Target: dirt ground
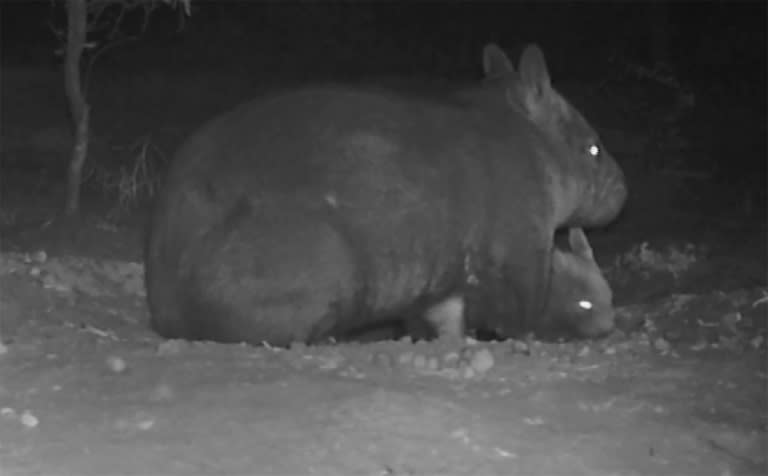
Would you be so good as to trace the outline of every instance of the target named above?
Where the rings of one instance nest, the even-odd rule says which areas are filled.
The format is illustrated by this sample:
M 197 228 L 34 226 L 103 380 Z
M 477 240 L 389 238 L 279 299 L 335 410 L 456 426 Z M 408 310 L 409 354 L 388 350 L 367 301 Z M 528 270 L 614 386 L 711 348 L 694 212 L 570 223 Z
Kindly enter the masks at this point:
M 724 207 L 722 213 L 699 201 L 688 211 L 670 208 L 680 197 L 653 191 L 654 203 L 634 200 L 620 224 L 590 234 L 597 258 L 613 287 L 622 328 L 604 341 L 557 344 L 528 341 L 450 343 L 389 341 L 283 349 L 161 340 L 148 329 L 141 253 L 144 213 L 114 214 L 114 203 L 86 195 L 84 221 L 71 225 L 54 218 L 64 195 L 54 180 L 69 148 L 65 111 L 56 82 L 29 71 L 20 73 L 14 93 L 4 99 L 3 120 L 2 155 L 19 167 L 1 171 L 0 237 L 0 475 L 434 475 L 754 475 L 767 473 L 768 377 L 766 354 L 768 300 L 765 215 L 758 211 L 748 219 L 738 213 L 750 210 L 756 196 L 710 187 L 704 193 Z M 146 142 L 166 151 L 194 124 L 234 101 L 191 92 L 182 100 L 136 98 L 129 87 L 115 87 L 120 94 L 102 95 L 118 103 L 108 108 L 95 93 L 93 158 L 119 153 L 105 147 L 109 131 L 112 143 L 129 144 L 144 126 L 155 134 Z M 185 105 L 190 125 L 138 107 L 166 103 Z M 184 94 L 183 82 L 167 79 L 167 94 Z M 631 181 L 633 201 L 646 185 Z M 628 135 L 612 142 L 629 147 Z M 626 151 L 612 149 L 621 164 Z M 128 153 L 147 152 L 138 143 Z M 192 78 L 208 89 L 208 78 Z M 154 76 L 135 79 L 143 84 Z
M 652 474 L 739 475 L 766 474 L 766 314 L 768 295 L 765 285 L 764 230 L 737 233 L 743 238 L 733 245 L 733 231 L 697 236 L 710 244 L 673 238 L 637 241 L 638 232 L 626 228 L 593 236 L 593 247 L 613 285 L 623 330 L 602 341 L 557 344 L 528 341 L 447 343 L 392 341 L 283 349 L 161 340 L 148 329 L 141 259 L 141 219 L 110 223 L 95 209 L 77 226 L 46 220 L 45 200 L 8 192 L 3 210 L 16 210 L 33 222 L 4 228 L 0 268 L 1 353 L 0 358 L 0 475 L 342 474 L 347 475 L 648 475 Z

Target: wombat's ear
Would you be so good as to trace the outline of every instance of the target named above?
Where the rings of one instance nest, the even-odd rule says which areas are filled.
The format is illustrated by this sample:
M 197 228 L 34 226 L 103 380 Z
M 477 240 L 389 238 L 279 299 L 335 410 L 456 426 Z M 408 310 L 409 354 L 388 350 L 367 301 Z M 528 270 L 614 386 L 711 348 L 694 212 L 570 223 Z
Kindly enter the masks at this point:
M 504 51 L 497 45 L 493 43 L 488 43 L 483 50 L 483 67 L 486 78 L 494 78 L 516 73 L 514 66 Z
M 572 252 L 576 255 L 594 262 L 593 251 L 585 234 L 582 228 L 573 227 L 569 229 L 569 242 Z
M 551 83 L 547 65 L 542 51 L 539 46 L 535 44 L 527 45 L 521 56 L 519 67 L 520 76 L 524 85 L 528 88 L 545 94 L 551 87 Z
M 552 87 L 547 65 L 542 51 L 537 45 L 531 44 L 526 47 L 521 56 L 519 67 L 520 83 L 520 92 L 523 104 L 530 118 L 536 123 L 546 128 L 554 127 L 562 119 L 569 119 L 571 112 L 567 103 Z

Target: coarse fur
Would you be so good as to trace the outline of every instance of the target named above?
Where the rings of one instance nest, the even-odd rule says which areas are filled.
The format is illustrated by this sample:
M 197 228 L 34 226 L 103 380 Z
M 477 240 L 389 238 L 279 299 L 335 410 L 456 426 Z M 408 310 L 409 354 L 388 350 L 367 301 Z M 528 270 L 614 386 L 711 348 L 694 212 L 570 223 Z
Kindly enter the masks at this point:
M 519 328 L 519 333 L 503 335 L 496 331 L 492 317 L 494 297 L 467 290 L 461 295 L 453 296 L 431 307 L 425 312 L 393 325 L 389 335 L 379 333 L 387 338 L 397 338 L 407 335 L 416 340 L 440 337 L 463 337 L 467 333 L 489 339 L 512 337 L 520 337 L 529 332 L 545 339 L 594 338 L 606 335 L 614 329 L 615 315 L 612 299 L 612 290 L 595 260 L 592 249 L 583 229 L 571 227 L 568 231 L 568 249 L 553 248 L 551 292 L 544 311 L 530 328 Z
M 592 338 L 603 336 L 613 330 L 615 323 L 612 290 L 594 257 L 592 249 L 582 229 L 572 228 L 568 230 L 569 251 L 557 249 L 552 256 L 553 279 L 547 309 L 534 331 L 541 338 L 585 337 Z
M 482 275 L 480 294 L 494 298 L 493 322 L 485 323 L 505 335 L 536 325 L 549 295 L 555 229 L 565 226 L 599 226 L 614 219 L 627 197 L 623 174 L 585 119 L 552 88 L 543 55 L 536 45 L 527 47 L 516 70 L 501 49 L 490 44 L 484 51 L 486 82 L 444 97 L 426 99 L 385 91 L 334 85 L 308 87 L 259 98 L 209 122 L 189 138 L 176 153 L 151 219 L 146 252 L 146 280 L 152 327 L 164 337 L 287 345 L 294 341 L 311 342 L 438 303 L 465 288 L 467 258 L 471 258 Z

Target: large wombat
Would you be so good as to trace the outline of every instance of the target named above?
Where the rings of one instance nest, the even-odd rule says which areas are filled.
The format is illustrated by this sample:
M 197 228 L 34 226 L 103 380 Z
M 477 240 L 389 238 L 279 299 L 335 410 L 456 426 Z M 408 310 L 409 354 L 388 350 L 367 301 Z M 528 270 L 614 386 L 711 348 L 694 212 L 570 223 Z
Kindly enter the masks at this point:
M 165 337 L 286 345 L 293 341 L 312 341 L 419 309 L 427 309 L 466 289 L 468 261 L 480 279 L 473 293 L 495 300 L 485 324 L 504 336 L 529 328 L 543 331 L 541 317 L 549 294 L 555 230 L 563 226 L 599 226 L 612 220 L 623 206 L 627 192 L 621 171 L 584 118 L 552 88 L 543 55 L 535 45 L 524 50 L 518 72 L 499 48 L 489 44 L 484 53 L 486 80 L 475 88 L 427 98 L 384 91 L 332 86 L 306 88 L 260 98 L 213 120 L 190 137 L 175 156 L 152 218 L 146 257 L 147 286 L 152 328 Z

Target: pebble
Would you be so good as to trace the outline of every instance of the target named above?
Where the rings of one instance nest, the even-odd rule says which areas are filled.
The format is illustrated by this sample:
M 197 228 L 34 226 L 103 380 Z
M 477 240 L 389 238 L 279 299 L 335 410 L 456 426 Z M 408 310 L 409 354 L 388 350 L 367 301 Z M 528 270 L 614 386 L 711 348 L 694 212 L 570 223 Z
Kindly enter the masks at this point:
M 164 356 L 175 355 L 181 352 L 181 351 L 187 343 L 185 341 L 177 339 L 173 339 L 171 340 L 167 340 L 159 344 L 157 348 L 157 354 L 160 356 Z
M 173 389 L 170 385 L 162 383 L 154 387 L 150 394 L 149 399 L 154 402 L 161 402 L 170 401 L 174 399 L 175 393 Z
M 121 373 L 125 371 L 127 367 L 126 362 L 122 358 L 115 356 L 109 356 L 106 361 L 108 367 L 112 372 L 117 373 Z
M 433 371 L 437 371 L 439 368 L 439 362 L 437 358 L 435 357 L 431 357 L 427 359 L 426 365 L 427 369 Z
M 23 425 L 28 428 L 33 428 L 37 427 L 39 423 L 39 419 L 35 416 L 29 411 L 25 410 L 22 414 L 20 420 Z
M 491 352 L 487 348 L 483 348 L 476 351 L 470 360 L 470 367 L 478 373 L 482 374 L 487 372 L 493 367 L 495 363 L 494 358 Z
M 399 355 L 398 359 L 398 363 L 401 365 L 406 365 L 412 362 L 414 358 L 414 356 L 413 352 L 408 351 L 403 353 Z

